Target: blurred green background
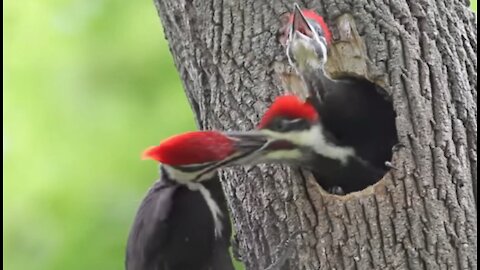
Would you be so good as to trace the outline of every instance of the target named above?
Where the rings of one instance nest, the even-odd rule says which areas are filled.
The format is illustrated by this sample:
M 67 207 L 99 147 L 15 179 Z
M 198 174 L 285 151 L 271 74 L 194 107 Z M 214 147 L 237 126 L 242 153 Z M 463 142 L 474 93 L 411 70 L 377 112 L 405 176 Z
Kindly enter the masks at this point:
M 173 134 L 195 129 L 193 118 L 170 54 L 152 0 L 136 1 L 101 0 L 92 1 L 74 0 L 48 0 L 44 1 L 4 1 L 4 111 L 3 155 L 4 159 L 3 204 L 3 244 L 4 266 L 6 270 L 43 269 L 53 270 L 122 269 L 126 237 L 137 207 L 144 194 L 157 176 L 157 164 L 140 160 L 141 150 Z

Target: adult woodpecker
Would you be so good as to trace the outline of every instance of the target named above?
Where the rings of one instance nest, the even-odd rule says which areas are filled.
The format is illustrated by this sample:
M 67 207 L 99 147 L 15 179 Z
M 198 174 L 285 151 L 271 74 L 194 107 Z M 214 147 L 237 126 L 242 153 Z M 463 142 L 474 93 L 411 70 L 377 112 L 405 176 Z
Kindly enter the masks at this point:
M 395 114 L 391 102 L 387 101 L 380 93 L 385 91 L 378 86 L 364 78 L 345 77 L 336 79 L 331 79 L 324 69 L 328 54 L 328 49 L 331 42 L 331 33 L 323 18 L 312 10 L 302 10 L 296 4 L 293 13 L 289 15 L 289 21 L 283 31 L 284 36 L 281 41 L 286 48 L 286 53 L 290 63 L 302 78 L 307 86 L 308 92 L 307 101 L 313 105 L 322 119 L 323 126 L 331 133 L 339 145 L 353 146 L 358 154 L 376 168 L 386 169 L 385 162 L 389 161 L 392 155 L 392 148 L 397 142 L 395 119 Z
M 246 133 L 228 133 L 229 136 L 245 140 L 256 136 L 258 140 L 264 140 L 268 141 L 261 151 L 257 151 L 252 157 L 259 163 L 285 163 L 300 166 L 311 170 L 319 183 L 324 189 L 334 193 L 347 193 L 357 191 L 375 183 L 382 178 L 386 171 L 373 165 L 370 158 L 370 151 L 376 151 L 361 144 L 346 144 L 337 139 L 326 124 L 325 120 L 309 102 L 305 102 L 295 96 L 282 96 L 277 98 L 263 116 L 258 126 L 259 130 Z
M 225 270 L 234 269 L 228 250 L 230 244 L 231 230 L 230 223 L 227 212 L 227 207 L 222 188 L 217 176 L 217 169 L 223 166 L 246 163 L 249 157 L 265 144 L 265 140 L 247 136 L 242 139 L 230 137 L 214 131 L 205 131 L 201 132 L 191 132 L 169 138 L 158 145 L 150 148 L 144 152 L 143 157 L 161 162 L 160 171 L 160 178 L 147 193 L 139 208 L 129 235 L 126 251 L 126 270 Z

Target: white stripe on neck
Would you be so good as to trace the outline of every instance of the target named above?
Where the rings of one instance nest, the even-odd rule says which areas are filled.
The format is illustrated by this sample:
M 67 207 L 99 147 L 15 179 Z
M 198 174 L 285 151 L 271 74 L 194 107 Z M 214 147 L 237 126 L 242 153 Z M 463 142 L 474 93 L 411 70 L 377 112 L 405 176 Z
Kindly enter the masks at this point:
M 217 203 L 212 197 L 210 191 L 206 188 L 200 183 L 196 183 L 192 182 L 191 183 L 187 183 L 186 185 L 190 190 L 195 191 L 199 191 L 206 202 L 208 206 L 213 217 L 215 228 L 215 237 L 219 239 L 222 235 L 223 225 L 221 221 L 221 217 L 223 217 L 223 215 Z

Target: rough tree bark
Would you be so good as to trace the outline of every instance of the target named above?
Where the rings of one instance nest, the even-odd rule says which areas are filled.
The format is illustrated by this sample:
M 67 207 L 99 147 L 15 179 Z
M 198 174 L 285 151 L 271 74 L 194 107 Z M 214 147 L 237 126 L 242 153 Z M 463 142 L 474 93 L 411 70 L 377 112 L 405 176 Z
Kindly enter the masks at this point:
M 396 168 L 373 187 L 343 197 L 326 194 L 308 174 L 284 167 L 262 165 L 225 171 L 223 182 L 238 235 L 241 255 L 248 269 L 263 269 L 280 256 L 275 251 L 280 243 L 300 228 L 311 234 L 295 239 L 296 249 L 283 269 L 473 269 L 477 267 L 477 211 L 476 200 L 477 166 L 477 55 L 476 19 L 464 1 L 444 0 L 325 0 L 300 3 L 304 7 L 313 8 L 325 17 L 332 27 L 336 41 L 332 55 L 347 55 L 329 66 L 330 71 L 358 73 L 384 85 L 394 104 L 399 141 L 403 145 L 394 153 L 393 164 Z M 282 83 L 275 75 L 287 63 L 276 37 L 281 15 L 293 8 L 293 2 L 260 0 L 155 0 L 175 62 L 200 129 L 248 130 L 253 128 L 274 97 L 283 92 Z

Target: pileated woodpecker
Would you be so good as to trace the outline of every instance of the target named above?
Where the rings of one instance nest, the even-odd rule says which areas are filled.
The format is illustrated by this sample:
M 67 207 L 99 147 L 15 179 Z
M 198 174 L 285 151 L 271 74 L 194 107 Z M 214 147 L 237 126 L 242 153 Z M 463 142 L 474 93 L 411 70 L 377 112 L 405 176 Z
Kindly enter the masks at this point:
M 324 66 L 327 61 L 328 49 L 331 42 L 331 33 L 323 18 L 312 10 L 300 10 L 299 6 L 295 5 L 293 14 L 289 15 L 289 21 L 283 32 L 283 41 L 290 64 L 294 67 L 305 83 L 309 92 L 307 102 L 311 103 L 321 118 L 322 124 L 335 140 L 337 145 L 354 147 L 357 154 L 370 164 L 378 169 L 387 170 L 385 162 L 391 159 L 392 149 L 397 142 L 395 119 L 395 114 L 391 102 L 387 101 L 380 93 L 385 91 L 365 78 L 344 77 L 333 80 L 324 70 Z
M 148 192 L 139 208 L 129 235 L 126 251 L 126 270 L 234 270 L 228 249 L 230 242 L 231 230 L 227 207 L 222 188 L 217 176 L 217 169 L 223 166 L 246 163 L 252 154 L 260 149 L 266 142 L 262 139 L 246 136 L 242 139 L 228 137 L 218 132 L 211 131 L 191 132 L 172 137 L 164 141 L 158 146 L 151 147 L 145 151 L 143 157 L 153 159 L 162 163 L 160 170 L 161 177 Z
M 282 96 L 277 98 L 263 116 L 257 130 L 244 133 L 237 133 L 229 132 L 227 136 L 236 137 L 240 139 L 247 140 L 256 136 L 259 141 L 263 139 L 268 141 L 263 148 L 250 157 L 258 163 L 286 163 L 300 166 L 311 170 L 319 183 L 325 190 L 336 193 L 347 193 L 361 190 L 368 186 L 373 184 L 382 178 L 386 170 L 374 165 L 371 152 L 377 151 L 374 145 L 370 146 L 356 143 L 346 144 L 338 139 L 331 129 L 330 121 L 334 121 L 335 115 L 322 117 L 311 103 L 303 101 L 295 96 Z

